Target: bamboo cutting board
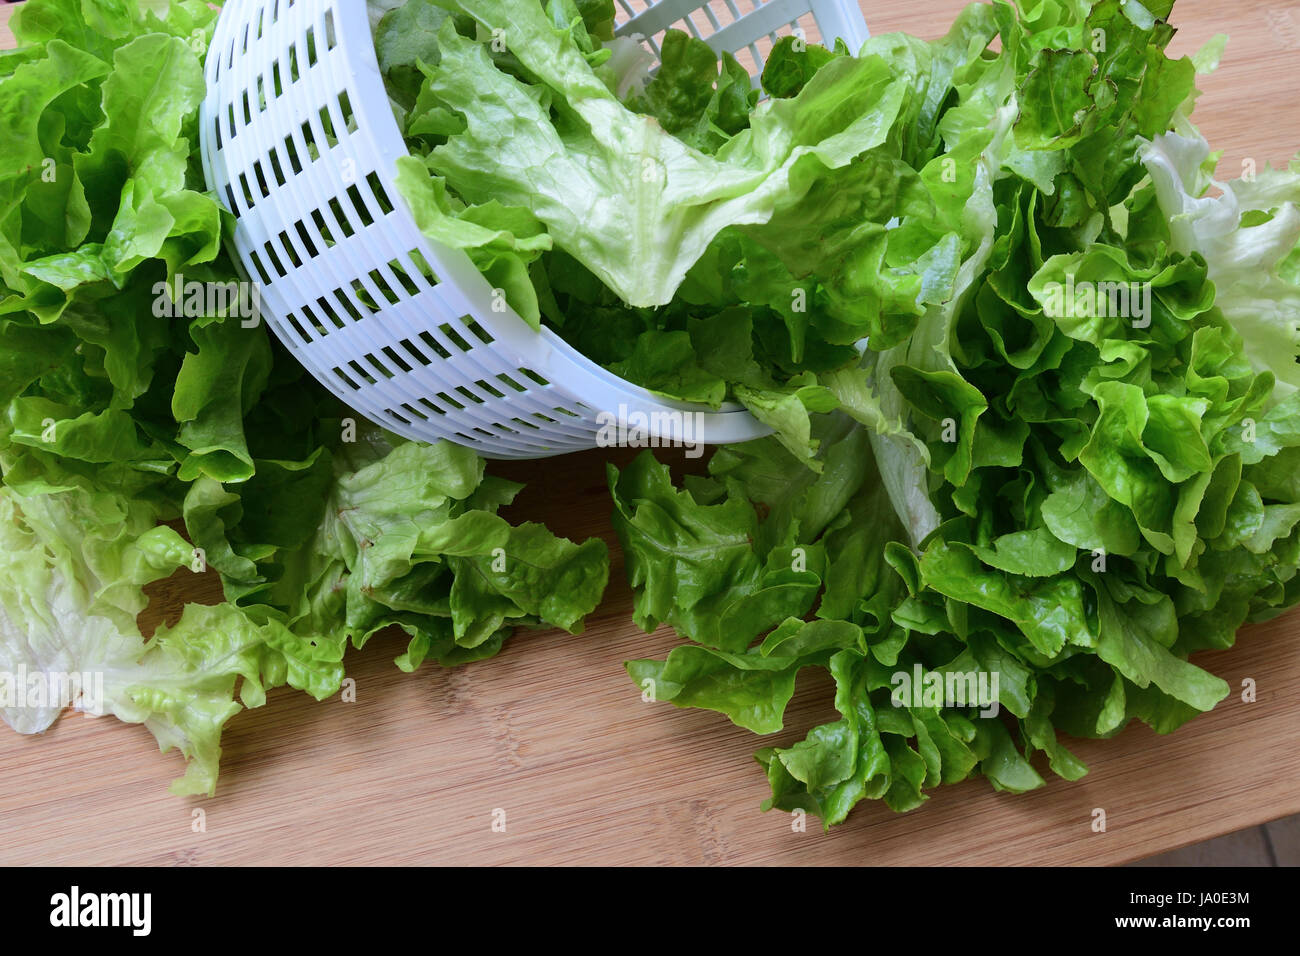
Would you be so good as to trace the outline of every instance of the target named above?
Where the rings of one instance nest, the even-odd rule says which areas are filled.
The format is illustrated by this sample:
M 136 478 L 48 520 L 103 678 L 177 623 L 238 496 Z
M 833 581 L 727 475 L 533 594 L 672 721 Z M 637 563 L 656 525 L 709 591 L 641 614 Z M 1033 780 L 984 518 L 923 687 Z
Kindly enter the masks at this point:
M 148 731 L 112 720 L 67 716 L 41 737 L 23 737 L 0 727 L 0 864 L 736 864 L 757 863 L 1064 864 L 1125 862 L 1300 811 L 1300 613 L 1246 629 L 1233 651 L 1201 654 L 1195 660 L 1237 689 L 1219 708 L 1163 739 L 1136 725 L 1114 740 L 1071 742 L 1092 772 L 1075 785 L 1050 777 L 1047 787 L 1021 797 L 995 793 L 981 780 L 939 789 L 924 807 L 904 817 L 865 803 L 829 835 L 813 819 L 802 833 L 787 814 L 758 812 L 767 785 L 751 754 L 759 744 L 788 744 L 833 715 L 829 681 L 802 679 L 783 732 L 761 740 L 717 715 L 644 702 L 620 665 L 626 659 L 664 655 L 677 642 L 666 628 L 645 636 L 630 621 L 631 600 L 610 526 L 603 455 L 593 453 L 501 469 L 530 485 L 510 515 L 542 521 L 571 538 L 600 535 L 614 547 L 611 588 L 585 634 L 519 633 L 499 658 L 449 672 L 429 665 L 408 677 L 390 663 L 405 642 L 381 637 L 348 658 L 357 700 L 317 702 L 284 688 L 229 722 L 218 793 L 211 799 L 170 797 L 165 787 L 182 769 L 175 753 L 160 756 Z M 1176 10 L 1178 52 L 1191 52 L 1217 32 L 1231 34 L 1227 57 L 1199 104 L 1196 119 L 1223 156 L 1221 176 L 1239 175 L 1243 161 L 1284 163 L 1300 149 L 1300 110 L 1292 74 L 1300 48 L 1300 0 L 1223 4 L 1209 0 L 1181 0 Z M 938 36 L 962 5 L 954 0 L 868 0 L 864 5 L 872 31 Z M 177 614 L 183 602 L 219 600 L 218 582 L 183 573 L 155 587 L 145 630 Z M 8 7 L 0 7 L 0 47 L 9 46 Z M 1256 702 L 1244 703 L 1239 690 L 1247 678 L 1258 686 Z M 1106 833 L 1091 829 L 1096 809 L 1106 811 Z

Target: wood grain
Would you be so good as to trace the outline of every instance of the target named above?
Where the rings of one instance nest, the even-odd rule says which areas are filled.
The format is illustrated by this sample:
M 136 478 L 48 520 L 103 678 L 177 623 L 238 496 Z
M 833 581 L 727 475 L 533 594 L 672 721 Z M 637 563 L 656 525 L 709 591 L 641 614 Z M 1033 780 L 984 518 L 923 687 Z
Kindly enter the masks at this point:
M 578 638 L 550 632 L 520 633 L 497 659 L 448 672 L 428 666 L 410 677 L 391 666 L 403 642 L 380 637 L 348 660 L 358 700 L 317 702 L 291 691 L 272 692 L 266 707 L 237 715 L 228 726 L 219 792 L 213 800 L 171 798 L 164 787 L 182 769 L 178 756 L 158 756 L 149 732 L 108 719 L 65 718 L 40 738 L 0 733 L 0 864 L 833 864 L 1107 864 L 1128 861 L 1300 811 L 1300 646 L 1297 614 L 1243 630 L 1238 648 L 1195 658 L 1238 689 L 1247 677 L 1258 683 L 1258 701 L 1244 704 L 1238 694 L 1168 738 L 1133 727 L 1114 740 L 1071 742 L 1092 772 L 1074 785 L 1053 778 L 1038 792 L 1020 796 L 995 794 L 981 780 L 939 789 L 921 810 L 897 817 L 879 805 L 863 805 L 835 832 L 794 832 L 789 815 L 757 811 L 767 787 L 750 754 L 760 742 L 788 744 L 833 714 L 826 680 L 801 681 L 785 731 L 762 741 L 713 714 L 644 703 L 619 664 L 629 658 L 664 655 L 676 642 L 667 630 L 642 635 L 630 622 L 630 597 L 615 547 L 613 582 L 605 604 Z M 1177 7 L 1178 50 L 1190 51 L 1218 31 L 1233 34 L 1224 67 L 1207 81 L 1196 119 L 1224 155 L 1224 174 L 1238 172 L 1242 158 L 1283 163 L 1300 148 L 1300 112 L 1290 71 L 1300 46 L 1300 3 L 1182 1 Z M 544 520 L 569 536 L 600 535 L 612 544 L 601 454 L 584 454 L 542 464 L 513 464 L 502 470 L 530 482 L 512 516 Z M 904 29 L 929 37 L 940 34 L 961 3 L 892 1 L 864 3 L 873 31 Z M 217 600 L 219 584 L 183 573 L 155 587 L 145 627 L 177 614 L 183 602 Z M 1095 807 L 1107 811 L 1107 833 L 1090 830 Z M 492 831 L 494 810 L 505 810 L 506 832 Z M 0 44 L 6 43 L 9 8 L 0 8 Z

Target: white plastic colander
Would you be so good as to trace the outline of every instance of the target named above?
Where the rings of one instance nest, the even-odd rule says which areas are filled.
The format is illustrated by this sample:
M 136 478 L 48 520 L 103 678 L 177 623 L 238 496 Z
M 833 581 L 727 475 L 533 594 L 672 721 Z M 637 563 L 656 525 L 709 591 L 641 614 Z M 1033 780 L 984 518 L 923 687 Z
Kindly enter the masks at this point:
M 450 439 L 492 458 L 540 458 L 595 447 L 608 415 L 637 428 L 643 421 L 655 440 L 682 428 L 683 412 L 693 413 L 688 440 L 722 444 L 759 437 L 769 431 L 738 404 L 715 410 L 663 398 L 620 378 L 580 354 L 550 329 L 535 331 L 500 301 L 464 252 L 435 244 L 421 234 L 394 184 L 397 160 L 407 153 L 381 78 L 364 0 L 226 0 L 206 66 L 207 94 L 201 110 L 201 156 L 208 185 L 237 217 L 232 249 L 252 280 L 259 283 L 261 313 L 281 340 L 314 376 L 360 414 L 405 437 L 427 441 Z M 843 38 L 854 51 L 868 38 L 865 23 L 854 0 L 615 0 L 622 11 L 618 33 L 641 36 L 657 57 L 664 30 L 685 29 L 717 50 L 731 52 L 757 76 L 777 36 L 800 29 L 811 40 Z

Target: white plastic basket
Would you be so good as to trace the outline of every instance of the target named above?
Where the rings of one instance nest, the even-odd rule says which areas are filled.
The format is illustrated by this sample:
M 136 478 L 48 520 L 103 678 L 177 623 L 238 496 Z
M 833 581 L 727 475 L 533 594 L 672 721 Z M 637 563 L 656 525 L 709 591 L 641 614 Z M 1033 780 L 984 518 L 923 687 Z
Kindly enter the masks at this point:
M 539 458 L 595 447 L 607 414 L 637 425 L 639 412 L 654 439 L 681 428 L 682 412 L 692 412 L 690 440 L 711 443 L 743 442 L 768 431 L 738 404 L 715 410 L 659 397 L 616 376 L 580 354 L 549 329 L 534 332 L 514 311 L 494 306 L 492 290 L 464 252 L 433 243 L 421 234 L 393 182 L 398 158 L 407 153 L 379 72 L 364 0 L 226 0 L 207 62 L 207 95 L 201 111 L 201 152 L 208 185 L 237 217 L 232 249 L 252 281 L 260 283 L 261 313 L 281 340 L 314 376 L 360 414 L 410 439 L 456 441 L 492 458 Z M 855 52 L 868 35 L 854 0 L 616 0 L 623 12 L 618 33 L 642 36 L 656 54 L 664 29 L 684 29 L 759 71 L 776 37 L 800 28 L 809 39 L 843 38 Z M 420 270 L 415 252 L 433 273 Z

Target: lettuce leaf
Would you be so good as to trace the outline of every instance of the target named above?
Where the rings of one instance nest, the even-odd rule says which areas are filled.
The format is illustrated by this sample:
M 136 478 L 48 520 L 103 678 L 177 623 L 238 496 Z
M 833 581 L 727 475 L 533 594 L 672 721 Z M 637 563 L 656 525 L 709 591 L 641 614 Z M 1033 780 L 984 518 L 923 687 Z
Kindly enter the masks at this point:
M 438 35 L 439 63 L 426 66 L 422 103 L 460 116 L 465 126 L 427 154 L 427 164 L 468 202 L 496 201 L 529 209 L 546 225 L 552 238 L 632 307 L 666 305 L 690 268 L 726 226 L 763 222 L 799 201 L 817 179 L 883 143 L 901 99 L 902 86 L 883 59 L 843 57 L 827 65 L 795 98 L 765 102 L 749 117 L 749 124 L 710 157 L 621 103 L 597 73 L 572 30 L 557 29 L 539 4 L 515 4 L 492 0 L 469 0 L 454 7 L 473 18 L 488 35 L 499 30 L 529 83 L 497 67 L 487 46 L 459 34 L 453 21 L 445 21 Z
M 38 733 L 48 728 L 66 705 L 149 727 L 163 751 L 177 747 L 189 762 L 187 774 L 171 788 L 178 794 L 211 793 L 215 787 L 222 726 L 244 706 L 261 706 L 267 689 L 287 683 L 322 699 L 337 691 L 343 675 L 339 654 L 276 623 L 259 623 L 231 604 L 188 607 L 176 625 L 162 628 L 146 642 L 136 626 L 136 616 L 147 604 L 142 587 L 194 563 L 193 549 L 174 529 L 156 524 L 149 508 L 109 493 L 81 488 L 26 498 L 0 486 L 0 526 L 5 566 L 0 577 L 0 668 L 7 686 L 0 714 L 19 733 Z
M 40 733 L 71 703 L 149 727 L 164 750 L 177 746 L 189 763 L 177 793 L 211 793 L 216 783 L 222 726 L 239 710 L 264 703 L 266 689 L 287 684 L 323 699 L 340 687 L 344 651 L 391 625 L 409 636 L 398 666 L 414 671 L 428 657 L 449 665 L 490 657 L 518 626 L 579 630 L 606 585 L 608 558 L 603 542 L 574 543 L 501 515 L 520 487 L 486 475 L 484 463 L 464 448 L 403 443 L 354 418 L 255 322 L 229 308 L 173 308 L 190 285 L 237 285 L 242 277 L 222 247 L 223 212 L 205 186 L 198 154 L 198 107 L 205 94 L 202 63 L 218 11 L 198 0 L 30 0 L 12 18 L 21 47 L 0 63 L 0 372 L 0 692 L 0 712 L 21 733 Z M 552 242 L 528 210 L 491 203 L 469 208 L 445 195 L 417 162 L 412 180 L 423 193 L 422 218 L 444 240 L 466 247 L 497 284 L 532 296 L 528 267 Z M 226 601 L 213 607 L 194 607 L 146 641 L 136 625 L 148 582 L 210 566 L 222 576 Z M 386 66 L 407 75 L 418 95 L 429 33 L 389 29 Z M 95 696 L 47 693 L 73 673 L 90 675 Z M 410 12 L 417 25 L 444 19 L 430 8 Z
M 812 469 L 775 437 L 715 452 L 707 476 L 674 487 L 663 467 L 641 458 L 610 482 L 639 624 L 669 623 L 688 643 L 659 661 L 629 661 L 629 674 L 677 706 L 708 707 L 761 734 L 777 734 L 798 673 L 811 666 L 830 673 L 838 719 L 757 753 L 773 792 L 765 807 L 815 812 L 833 826 L 861 799 L 880 799 L 899 812 L 921 805 L 931 787 L 982 774 L 995 789 L 1018 792 L 1044 785 L 1036 761 L 1070 781 L 1087 772 L 1059 735 L 1110 737 L 1136 719 L 1165 734 L 1227 697 L 1229 685 L 1187 660 L 1198 649 L 1231 647 L 1238 627 L 1300 602 L 1300 418 L 1296 395 L 1300 207 L 1295 166 L 1230 183 L 1214 183 L 1210 150 L 1189 121 L 1199 60 L 1168 58 L 1169 8 L 1101 0 L 1093 2 L 970 7 L 942 42 L 876 36 L 862 53 L 889 57 L 907 79 L 891 184 L 916 183 L 882 229 L 866 206 L 834 209 L 835 191 L 767 235 L 757 226 L 732 255 L 771 281 L 769 301 L 803 275 L 836 321 L 855 329 L 851 307 L 836 308 L 838 290 L 865 276 L 868 295 L 890 287 L 871 278 L 871 263 L 883 261 L 917 289 L 910 320 L 902 296 L 869 301 L 878 314 L 860 358 L 815 372 L 838 408 L 808 416 Z M 826 312 L 787 328 L 808 343 L 812 328 L 833 336 Z M 985 678 L 984 699 L 950 690 Z M 852 165 L 825 178 L 826 185 L 851 185 Z M 799 63 L 772 68 L 798 85 Z

